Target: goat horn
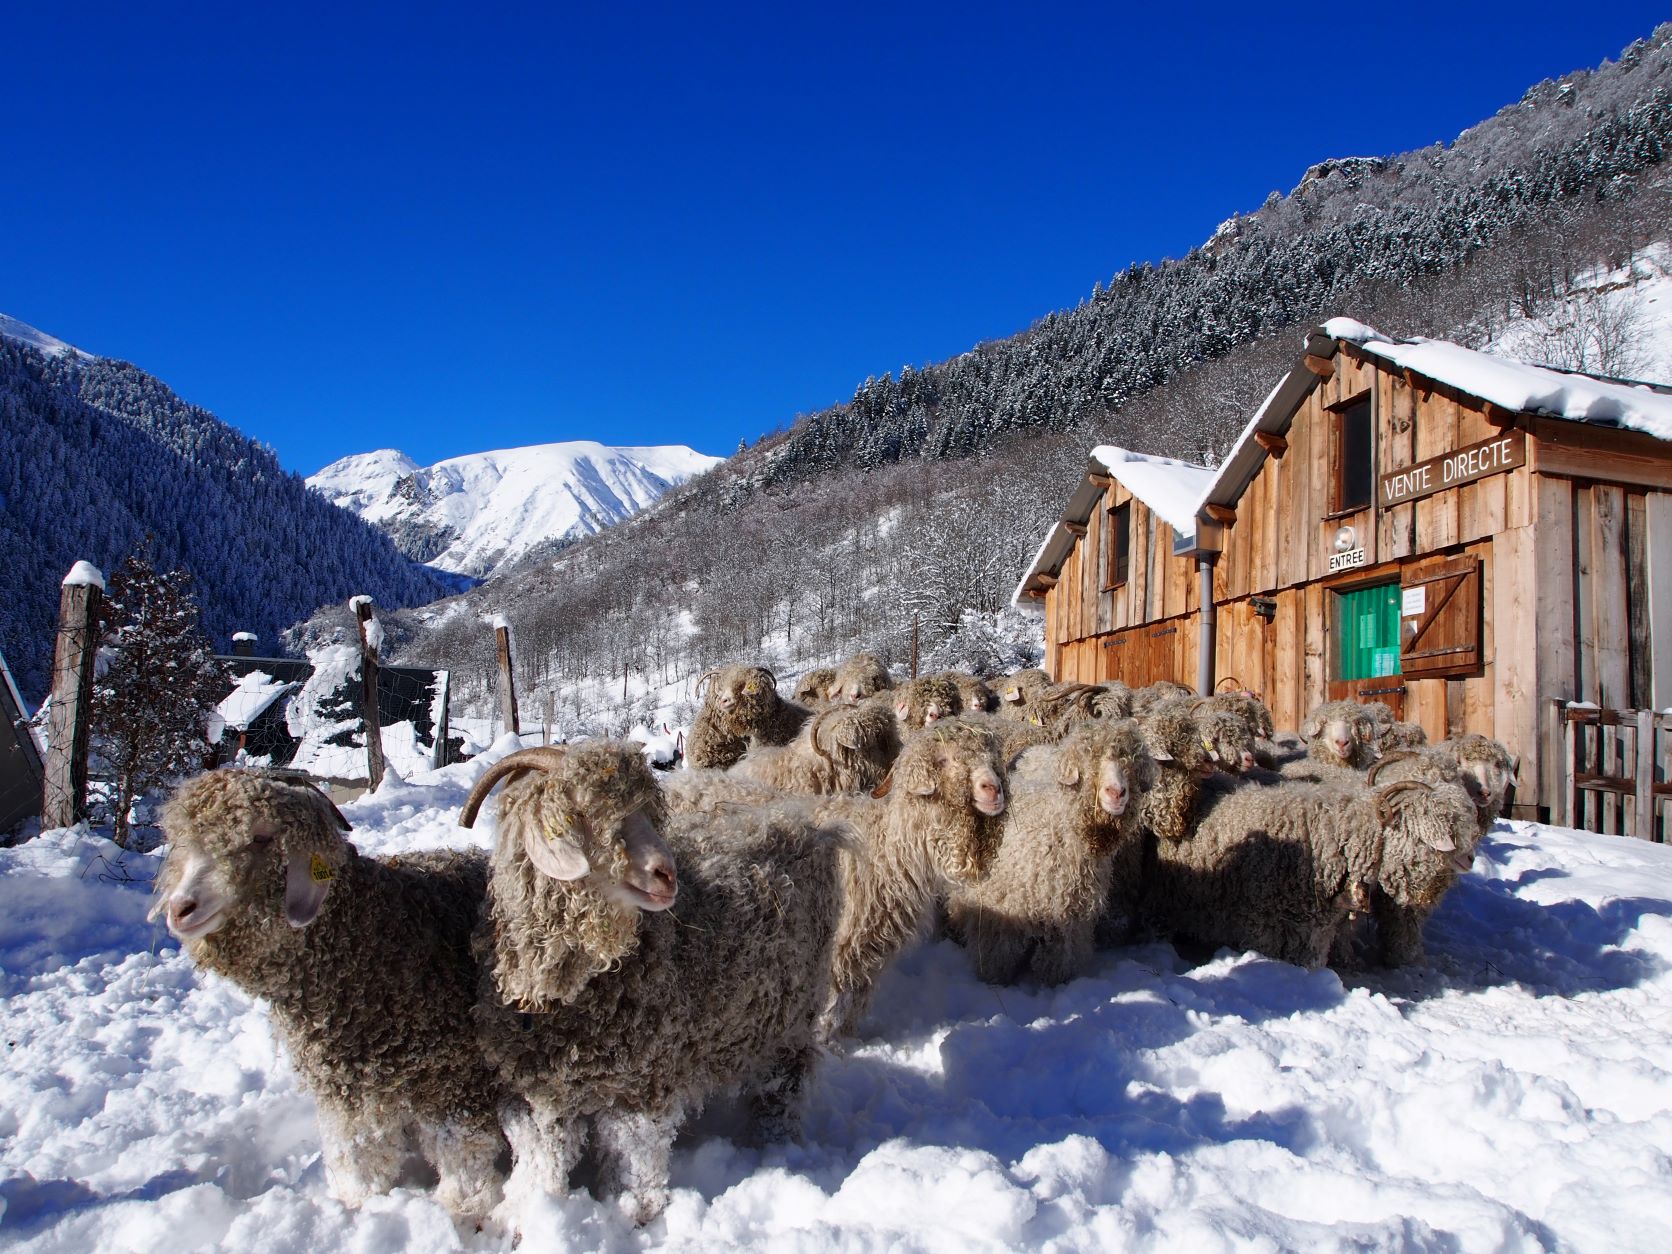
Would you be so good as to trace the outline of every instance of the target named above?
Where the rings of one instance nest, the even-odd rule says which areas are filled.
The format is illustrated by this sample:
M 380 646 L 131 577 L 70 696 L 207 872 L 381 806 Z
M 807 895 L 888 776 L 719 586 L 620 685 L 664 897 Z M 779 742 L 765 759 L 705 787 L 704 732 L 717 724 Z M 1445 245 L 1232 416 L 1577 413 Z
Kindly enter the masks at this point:
M 564 761 L 565 750 L 557 746 L 542 746 L 518 750 L 497 762 L 477 781 L 460 812 L 459 825 L 468 828 L 473 826 L 480 807 L 494 787 L 503 780 L 533 769 L 554 769 Z
M 1394 762 L 1414 760 L 1421 756 L 1412 750 L 1394 750 L 1385 754 L 1374 763 L 1368 770 L 1366 774 L 1366 783 L 1374 788 L 1378 776 L 1384 766 Z
M 699 677 L 693 693 L 693 699 L 700 699 L 702 695 L 703 689 L 718 673 L 719 668 L 715 668 L 709 670 Z
M 1423 781 L 1413 780 L 1401 780 L 1389 785 L 1377 794 L 1376 801 L 1378 820 L 1383 827 L 1391 826 L 1394 817 L 1393 813 L 1401 804 L 1396 798 L 1403 793 L 1419 790 L 1425 793 L 1432 792 L 1432 787 Z
M 809 740 L 814 753 L 826 762 L 834 766 L 834 757 L 824 749 L 819 740 L 820 729 L 828 717 L 837 711 L 833 708 L 821 711 L 815 715 L 809 729 Z
M 1219 693 L 1239 691 L 1246 691 L 1240 680 L 1233 676 L 1225 676 L 1216 686 L 1215 693 Z
M 767 674 L 774 688 L 776 688 L 779 682 L 774 672 L 769 668 L 764 666 L 759 668 Z

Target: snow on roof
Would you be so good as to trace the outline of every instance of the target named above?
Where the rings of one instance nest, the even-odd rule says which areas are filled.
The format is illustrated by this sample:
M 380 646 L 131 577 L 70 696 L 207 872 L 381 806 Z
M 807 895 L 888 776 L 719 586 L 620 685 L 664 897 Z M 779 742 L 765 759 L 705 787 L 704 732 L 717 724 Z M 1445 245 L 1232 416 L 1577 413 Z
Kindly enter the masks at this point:
M 234 641 L 257 641 L 259 638 L 255 633 L 245 632 L 235 632 L 230 638 Z
M 102 590 L 106 587 L 105 578 L 101 571 L 89 562 L 83 560 L 77 561 L 63 580 L 61 586 L 96 586 Z
M 1584 422 L 1629 428 L 1672 442 L 1672 395 L 1643 386 L 1531 365 L 1443 341 L 1418 338 L 1407 341 L 1396 340 L 1352 319 L 1338 318 L 1323 324 L 1324 335 L 1358 344 L 1363 351 L 1510 410 Z
M 1217 476 L 1213 469 L 1174 459 L 1137 453 L 1112 445 L 1101 445 L 1093 449 L 1087 473 L 1065 508 L 1063 519 L 1079 522 L 1087 521 L 1103 493 L 1090 476 L 1102 467 L 1156 515 L 1190 540 L 1195 536 L 1197 511 L 1207 490 Z M 1057 572 L 1072 549 L 1076 537 L 1061 520 L 1052 527 L 1012 595 L 1011 605 L 1025 605 L 1024 592 L 1037 575 Z
M 217 705 L 217 712 L 226 725 L 241 731 L 247 731 L 254 721 L 276 701 L 301 685 L 276 680 L 270 674 L 258 670 L 242 675 L 233 691 Z
M 1114 446 L 1105 445 L 1094 448 L 1091 456 L 1099 462 L 1138 499 L 1175 529 L 1187 536 L 1194 536 L 1197 511 L 1207 488 L 1216 475 L 1213 469 L 1174 459 L 1137 453 Z

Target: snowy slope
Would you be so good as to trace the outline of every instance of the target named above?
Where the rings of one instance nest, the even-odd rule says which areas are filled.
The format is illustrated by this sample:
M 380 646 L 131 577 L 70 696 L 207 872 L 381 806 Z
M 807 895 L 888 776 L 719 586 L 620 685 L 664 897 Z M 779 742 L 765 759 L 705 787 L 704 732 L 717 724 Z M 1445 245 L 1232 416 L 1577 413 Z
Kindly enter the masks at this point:
M 92 356 L 79 349 L 5 314 L 0 313 L 0 337 L 22 343 L 50 356 L 61 356 L 69 352 L 84 358 Z
M 1348 979 L 1227 951 L 1192 969 L 1164 944 L 1103 954 L 1091 974 L 1057 990 L 987 988 L 973 978 L 962 950 L 940 941 L 912 953 L 885 979 L 860 1043 L 825 1062 L 811 1085 L 801 1143 L 758 1149 L 740 1143 L 738 1112 L 718 1103 L 675 1147 L 669 1211 L 643 1232 L 583 1191 L 529 1206 L 521 1249 L 1015 1250 L 1663 1250 L 1672 1186 L 1672 849 L 1563 830 L 1503 822 L 1428 927 L 1434 969 Z M 9 1043 L 0 1088 L 0 1243 L 19 1250 L 430 1251 L 462 1244 L 420 1181 L 348 1213 L 325 1194 L 312 1101 L 299 1092 L 261 1008 L 225 982 L 197 974 L 165 932 L 143 921 L 157 860 L 63 831 L 0 854 L 0 1038 Z M 385 854 L 487 840 L 452 823 L 482 759 L 394 785 L 344 808 L 362 848 Z M 508 1250 L 503 1237 L 471 1234 L 467 1249 Z
M 330 500 L 386 530 L 411 556 L 447 570 L 478 576 L 546 541 L 594 533 L 651 504 L 670 488 L 722 461 L 684 446 L 612 447 L 589 441 L 571 441 L 459 456 L 423 468 L 399 450 L 384 450 L 342 458 L 306 480 Z

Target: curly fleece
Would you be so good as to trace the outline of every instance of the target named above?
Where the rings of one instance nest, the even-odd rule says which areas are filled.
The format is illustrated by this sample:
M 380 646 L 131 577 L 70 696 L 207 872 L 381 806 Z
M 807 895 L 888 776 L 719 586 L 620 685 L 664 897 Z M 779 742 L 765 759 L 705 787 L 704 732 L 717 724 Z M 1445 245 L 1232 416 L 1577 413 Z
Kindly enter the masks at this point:
M 1476 829 L 1475 805 L 1457 784 L 1419 785 L 1398 782 L 1375 790 L 1363 784 L 1318 784 L 1290 782 L 1268 787 L 1249 785 L 1207 795 L 1199 822 L 1187 841 L 1161 844 L 1145 886 L 1144 912 L 1165 932 L 1212 944 L 1253 950 L 1314 968 L 1326 963 L 1349 916 L 1375 892 L 1401 911 L 1430 911 L 1454 878 L 1453 853 L 1433 849 L 1430 839 L 1468 847 Z
M 610 1131 L 603 1141 L 630 1147 L 631 1162 L 609 1164 L 634 1194 L 640 1220 L 651 1217 L 665 1201 L 667 1149 L 682 1118 L 723 1087 L 740 1085 L 756 1094 L 758 1114 L 786 1123 L 812 1058 L 815 1023 L 828 995 L 831 937 L 840 902 L 836 862 L 843 842 L 789 812 L 770 808 L 661 818 L 661 795 L 636 746 L 610 743 L 578 746 L 561 766 L 512 779 L 503 795 L 492 885 L 493 911 L 476 937 L 485 968 L 527 969 L 527 935 L 534 935 L 550 978 L 535 1014 L 498 996 L 502 978 L 485 981 L 476 1019 L 481 1047 L 502 1082 L 527 1105 L 526 1123 L 549 1141 L 535 1156 L 549 1168 L 540 1186 L 558 1192 L 579 1150 L 579 1120 L 595 1114 Z M 541 813 L 532 796 L 549 795 L 543 806 L 571 813 L 588 859 L 595 867 L 626 856 L 613 837 L 636 808 L 656 820 L 678 862 L 679 894 L 671 910 L 646 914 L 605 900 L 588 879 L 535 886 L 518 829 Z M 595 926 L 605 912 L 616 914 L 616 926 Z
M 233 869 L 239 895 L 224 926 L 183 946 L 197 964 L 265 1000 L 301 1082 L 318 1101 L 332 1190 L 349 1203 L 393 1187 L 398 1177 L 403 1129 L 414 1125 L 426 1154 L 440 1173 L 439 1199 L 456 1213 L 483 1217 L 498 1198 L 496 1159 L 501 1150 L 495 1080 L 476 1049 L 471 1016 L 479 975 L 469 947 L 488 879 L 487 861 L 478 851 L 437 853 L 382 861 L 363 857 L 341 835 L 334 810 L 316 790 L 253 772 L 224 770 L 198 776 L 182 786 L 164 808 L 162 820 L 171 848 L 157 888 L 164 897 L 176 887 L 188 854 L 204 853 Z M 332 878 L 320 913 L 304 928 L 291 927 L 283 912 L 287 860 L 319 857 Z M 281 836 L 267 845 L 251 841 L 257 822 L 276 824 Z
M 813 808 L 821 821 L 845 825 L 856 835 L 855 848 L 842 858 L 843 901 L 833 954 L 832 1000 L 823 1026 L 826 1037 L 852 1034 L 867 1009 L 875 983 L 890 961 L 929 927 L 940 894 L 953 885 L 976 881 L 986 872 L 999 843 L 1003 816 L 985 816 L 975 809 L 971 774 L 982 768 L 992 771 L 1002 786 L 1005 776 L 996 737 L 985 724 L 965 717 L 937 722 L 908 740 L 894 766 L 882 798 L 843 796 L 819 798 Z
M 751 746 L 786 744 L 795 737 L 812 712 L 806 707 L 779 697 L 771 673 L 759 666 L 731 665 L 715 671 L 686 742 L 686 762 L 695 767 L 728 767 L 736 763 Z M 729 696 L 732 702 L 728 707 L 721 704 L 721 693 Z
M 969 948 L 978 976 L 989 983 L 1009 984 L 1027 971 L 1046 984 L 1060 984 L 1085 970 L 1093 951 L 1095 926 L 1108 898 L 1113 858 L 1123 846 L 1137 846 L 1141 795 L 1154 781 L 1155 765 L 1134 722 L 1084 724 L 1057 746 L 1028 753 L 1030 785 L 1018 784 L 1007 810 L 1002 842 L 989 875 L 978 883 L 956 889 L 948 900 L 948 927 Z M 1111 817 L 1098 801 L 1104 762 L 1121 762 L 1131 793 L 1125 814 Z

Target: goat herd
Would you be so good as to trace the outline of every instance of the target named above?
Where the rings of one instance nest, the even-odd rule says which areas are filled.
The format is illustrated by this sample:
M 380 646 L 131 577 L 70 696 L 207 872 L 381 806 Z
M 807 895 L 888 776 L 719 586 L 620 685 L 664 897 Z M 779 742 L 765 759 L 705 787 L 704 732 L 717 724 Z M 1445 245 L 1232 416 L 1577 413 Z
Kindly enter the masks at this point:
M 195 961 L 267 1001 L 302 1082 L 317 1102 L 329 1187 L 347 1205 L 395 1186 L 414 1147 L 437 1173 L 436 1196 L 464 1226 L 516 1225 L 524 1198 L 562 1192 L 588 1143 L 598 1184 L 642 1224 L 666 1205 L 670 1148 L 681 1123 L 721 1091 L 740 1094 L 762 1139 L 793 1132 L 800 1095 L 822 1052 L 856 1030 L 880 974 L 900 951 L 936 924 L 967 947 L 982 980 L 1063 982 L 1084 970 L 1096 947 L 1154 935 L 1250 949 L 1308 965 L 1419 961 L 1423 924 L 1505 802 L 1516 764 L 1496 742 L 1468 736 L 1433 746 L 1382 707 L 1331 702 L 1309 716 L 1300 740 L 1276 737 L 1268 710 L 1248 692 L 1197 698 L 1178 685 L 1053 684 L 1038 670 L 994 682 L 951 673 L 895 684 L 874 656 L 806 676 L 788 701 L 765 668 L 733 665 L 713 673 L 687 743 L 688 769 L 657 778 L 634 745 L 606 740 L 512 752 L 480 776 L 459 817 L 466 827 L 500 783 L 495 847 L 378 860 L 359 855 L 335 806 L 312 787 L 256 770 L 217 770 L 184 783 L 163 811 L 170 846 L 155 907 Z

